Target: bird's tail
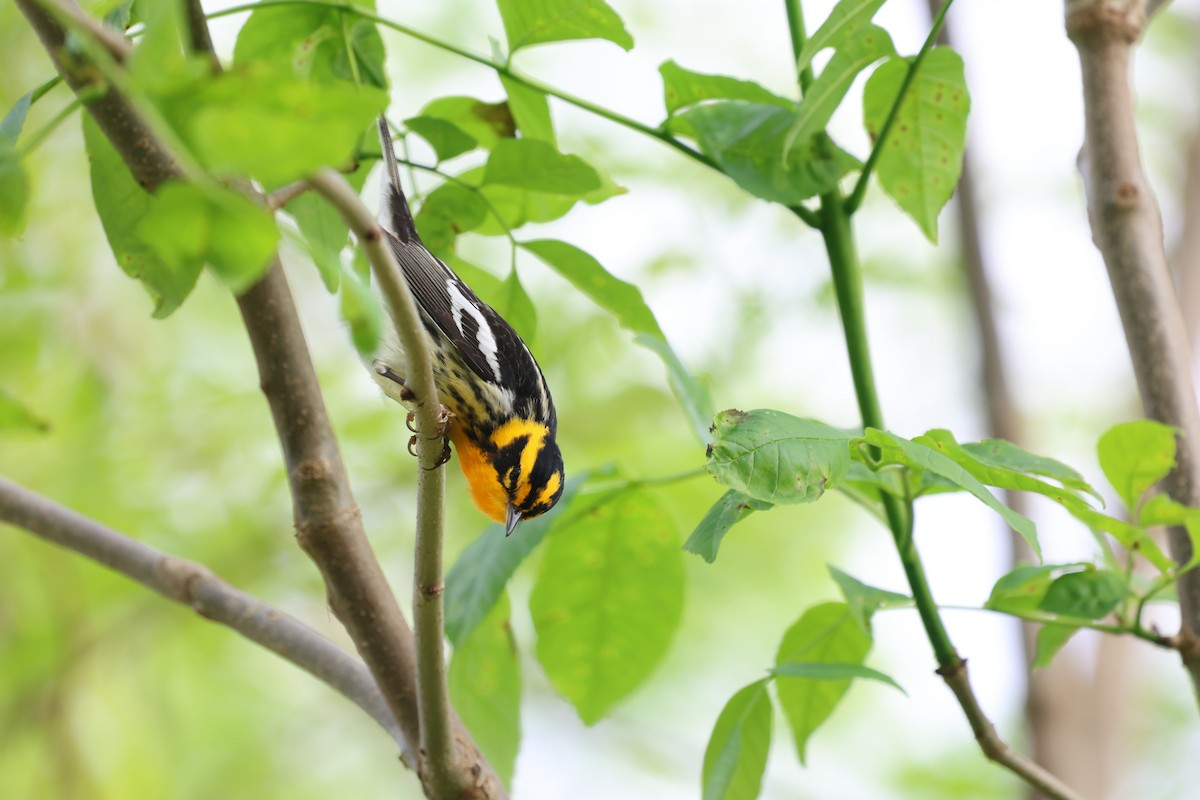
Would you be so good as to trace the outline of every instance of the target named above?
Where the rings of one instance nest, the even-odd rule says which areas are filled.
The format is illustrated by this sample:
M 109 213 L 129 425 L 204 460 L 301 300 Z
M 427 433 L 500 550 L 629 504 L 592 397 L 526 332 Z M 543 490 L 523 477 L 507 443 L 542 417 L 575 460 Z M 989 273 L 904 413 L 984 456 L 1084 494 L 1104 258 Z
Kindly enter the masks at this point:
M 385 118 L 380 116 L 378 122 L 379 137 L 386 169 L 381 210 L 383 221 L 402 243 L 419 243 L 420 241 L 411 212 L 401 186 L 398 165 L 396 160 L 389 128 Z

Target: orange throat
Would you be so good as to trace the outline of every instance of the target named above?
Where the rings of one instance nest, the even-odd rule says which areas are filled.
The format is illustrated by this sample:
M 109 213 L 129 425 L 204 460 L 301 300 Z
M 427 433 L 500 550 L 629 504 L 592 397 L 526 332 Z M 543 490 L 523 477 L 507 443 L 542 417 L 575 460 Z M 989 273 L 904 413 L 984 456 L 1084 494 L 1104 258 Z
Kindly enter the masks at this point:
M 478 508 L 486 515 L 497 522 L 503 523 L 506 518 L 508 499 L 506 492 L 500 483 L 494 466 L 487 458 L 483 450 L 468 438 L 460 424 L 452 422 L 450 428 L 450 437 L 454 444 L 461 469 L 468 482 L 471 497 Z

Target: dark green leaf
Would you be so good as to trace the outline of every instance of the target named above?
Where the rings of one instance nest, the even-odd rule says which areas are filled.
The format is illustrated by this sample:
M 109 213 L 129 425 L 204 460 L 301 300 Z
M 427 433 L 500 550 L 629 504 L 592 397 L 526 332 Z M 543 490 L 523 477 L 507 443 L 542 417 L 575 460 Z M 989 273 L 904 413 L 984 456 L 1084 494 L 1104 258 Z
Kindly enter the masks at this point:
M 202 262 L 191 260 L 183 264 L 168 264 L 137 233 L 140 223 L 148 215 L 154 199 L 138 184 L 121 158 L 88 114 L 83 116 L 84 139 L 89 158 L 92 190 L 96 209 L 117 263 L 124 272 L 144 285 L 155 302 L 154 317 L 164 318 L 173 312 L 191 292 L 202 268 Z
M 1076 626 L 1060 625 L 1041 625 L 1036 638 L 1035 655 L 1030 669 L 1039 669 L 1049 666 L 1055 656 L 1072 636 L 1080 629 Z
M 859 161 L 829 142 L 818 142 L 816 137 L 785 148 L 788 132 L 797 120 L 796 109 L 776 105 L 730 100 L 700 105 L 676 115 L 672 120 L 682 120 L 694 134 L 701 150 L 712 158 L 726 174 L 745 190 L 762 199 L 792 205 L 835 188 L 842 177 L 859 166 Z
M 702 800 L 754 800 L 759 794 L 771 741 L 772 723 L 772 708 L 764 679 L 742 688 L 726 704 L 715 723 L 704 757 L 702 771 Z
M 437 117 L 423 116 L 407 118 L 404 123 L 407 128 L 424 138 L 433 148 L 439 163 L 475 149 L 478 145 L 475 139 L 463 131 L 452 122 Z
M 894 687 L 902 693 L 906 694 L 902 687 L 890 676 L 878 671 L 856 663 L 814 662 L 790 662 L 773 667 L 770 671 L 771 675 L 777 678 L 783 677 L 825 681 L 836 680 L 853 680 L 858 678 L 872 680 Z
M 161 186 L 143 219 L 136 225 L 135 233 L 173 271 L 185 273 L 207 262 L 235 294 L 244 291 L 262 275 L 277 247 L 279 236 L 272 217 L 265 209 L 239 194 L 232 191 L 173 181 Z
M 659 67 L 664 89 L 664 101 L 668 116 L 673 115 L 678 110 L 708 100 L 726 99 L 731 100 L 744 100 L 754 103 L 776 105 L 789 109 L 795 107 L 794 101 L 780 97 L 753 82 L 726 76 L 697 73 L 681 67 L 673 60 L 668 60 Z
M 312 192 L 307 192 L 290 201 L 284 208 L 295 220 L 309 252 L 327 290 L 332 293 L 337 290 L 342 269 L 340 255 L 349 240 L 348 229 L 341 216 L 325 199 Z
M 829 572 L 839 587 L 855 620 L 866 630 L 870 632 L 870 620 L 875 611 L 884 608 L 894 608 L 912 606 L 913 600 L 906 595 L 877 588 L 864 583 L 830 565 Z
M 418 116 L 442 119 L 451 123 L 475 140 L 482 149 L 490 150 L 500 138 L 513 138 L 516 132 L 516 124 L 507 103 L 486 103 L 475 98 L 464 96 L 450 96 L 436 99 L 425 105 Z
M 503 525 L 491 524 L 458 558 L 446 577 L 445 606 L 445 631 L 451 643 L 458 647 L 492 609 L 501 597 L 509 579 L 521 563 L 540 543 L 551 526 L 572 504 L 574 496 L 587 477 L 587 473 L 568 479 L 563 495 L 552 511 L 533 519 L 524 521 L 513 535 L 505 537 Z
M 861 664 L 870 650 L 872 640 L 868 632 L 858 624 L 847 605 L 840 603 L 824 603 L 808 609 L 784 635 L 775 660 L 776 666 L 796 662 L 848 664 Z M 791 727 L 800 763 L 805 763 L 807 741 L 828 718 L 850 687 L 851 680 L 810 680 L 784 677 L 777 679 L 778 700 Z
M 1144 420 L 1115 425 L 1100 437 L 1097 447 L 1100 465 L 1109 482 L 1118 493 L 1128 509 L 1134 510 L 1144 494 L 1174 468 L 1176 452 L 1175 429 L 1154 421 Z
M 970 103 L 961 57 L 948 47 L 937 47 L 929 51 L 910 86 L 876 164 L 876 174 L 882 187 L 918 225 L 930 241 L 937 242 L 937 216 L 953 193 L 959 178 L 966 138 L 966 122 Z M 897 96 L 913 59 L 893 58 L 877 69 L 864 88 L 864 123 L 871 138 L 876 140 Z
M 537 655 L 553 686 L 572 703 L 585 723 L 593 724 L 644 681 L 663 658 L 682 616 L 684 588 L 684 562 L 672 520 L 650 492 L 635 487 L 607 493 L 557 527 L 547 543 L 529 607 L 538 636 Z
M 806 91 L 787 135 L 784 146 L 789 152 L 794 142 L 806 143 L 823 131 L 855 79 L 860 72 L 884 57 L 895 54 L 895 48 L 886 31 L 874 25 L 866 24 L 854 30 L 840 45 L 829 62 Z M 790 151 L 785 157 L 792 158 Z
M 616 12 L 602 0 L 497 0 L 508 43 L 510 53 L 514 53 L 521 48 L 541 43 L 587 39 L 601 39 L 611 41 L 628 51 L 633 47 L 633 41 Z
M 45 432 L 49 430 L 49 425 L 43 420 L 39 418 L 23 404 L 0 387 L 0 432 L 27 431 Z
M 732 527 L 755 511 L 768 510 L 773 507 L 770 503 L 764 503 L 733 490 L 728 490 L 707 512 L 683 546 L 684 550 L 701 556 L 708 563 L 714 563 L 721 542 L 725 535 Z
M 264 61 L 287 67 L 300 77 L 320 82 L 337 82 L 359 83 L 382 89 L 387 89 L 384 45 L 373 22 L 335 7 L 316 5 L 274 5 L 263 4 L 248 17 L 239 32 L 234 51 L 235 67 L 257 61 Z M 361 0 L 355 4 L 373 11 L 374 0 Z
M 1040 547 L 1033 522 L 1026 517 L 1010 509 L 995 498 L 987 488 L 964 468 L 939 451 L 878 429 L 868 428 L 865 433 L 865 442 L 881 449 L 881 460 L 885 463 L 894 463 L 926 470 L 942 477 L 961 487 L 979 499 L 1002 516 L 1008 524 L 1026 540 L 1035 554 L 1040 558 Z
M 521 679 L 516 647 L 509 624 L 510 607 L 504 595 L 492 610 L 455 650 L 449 664 L 448 679 L 451 701 L 473 738 L 506 785 L 511 787 L 521 736 L 520 713 Z
M 549 193 L 582 195 L 602 187 L 600 177 L 594 169 L 578 156 L 561 154 L 549 143 L 534 139 L 501 139 L 493 148 L 484 172 L 484 183 L 498 184 Z
M 756 499 L 772 503 L 795 503 L 816 501 L 827 489 L 834 488 L 847 477 L 850 465 L 849 434 L 816 421 L 798 418 L 778 411 L 762 409 L 747 413 L 731 409 L 718 413 L 714 423 L 715 438 L 709 452 L 708 470 L 719 483 Z
M 541 140 L 556 146 L 556 138 L 547 97 L 544 93 L 504 76 L 499 77 L 508 97 L 508 106 L 516 125 L 523 137 Z
M 0 153 L 5 143 L 14 149 L 22 129 L 33 98 L 34 93 L 30 92 L 20 98 L 0 122 Z
M 1123 576 L 1111 570 L 1092 569 L 1086 571 L 1069 573 L 1058 578 L 1051 584 L 1039 606 L 1041 610 L 1064 616 L 1092 620 L 1100 619 L 1113 611 L 1125 599 L 1130 596 L 1131 591 Z
M 0 235 L 8 237 L 16 236 L 24 229 L 30 189 L 28 176 L 23 163 L 7 140 L 0 139 Z

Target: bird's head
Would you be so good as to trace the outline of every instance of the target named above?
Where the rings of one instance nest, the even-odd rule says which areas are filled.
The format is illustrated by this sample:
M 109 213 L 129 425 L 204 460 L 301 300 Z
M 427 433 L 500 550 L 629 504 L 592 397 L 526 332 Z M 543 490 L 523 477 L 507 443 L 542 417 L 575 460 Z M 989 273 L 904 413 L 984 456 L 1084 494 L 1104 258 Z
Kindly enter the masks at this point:
M 511 534 L 521 520 L 536 517 L 549 511 L 563 494 L 565 476 L 562 456 L 552 431 L 544 424 L 535 420 L 515 418 L 494 429 L 486 444 L 473 442 L 461 431 L 452 431 L 461 466 L 470 486 L 472 497 L 478 507 L 494 520 L 505 524 L 507 534 Z

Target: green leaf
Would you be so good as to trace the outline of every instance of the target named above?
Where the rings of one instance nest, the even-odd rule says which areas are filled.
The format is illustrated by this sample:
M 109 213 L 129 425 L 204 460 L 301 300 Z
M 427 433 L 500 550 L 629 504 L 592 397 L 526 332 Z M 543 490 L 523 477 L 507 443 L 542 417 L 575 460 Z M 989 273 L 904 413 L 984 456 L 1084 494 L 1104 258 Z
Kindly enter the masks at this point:
M 149 213 L 154 200 L 136 181 L 119 155 L 89 115 L 83 115 L 84 140 L 89 158 L 92 191 L 97 212 L 118 265 L 126 274 L 142 283 L 151 295 L 155 305 L 153 315 L 157 318 L 166 318 L 184 301 L 195 285 L 202 267 L 202 262 L 191 260 L 181 264 L 166 263 L 157 252 L 136 233 L 142 221 Z
M 5 390 L 0 387 L 0 432 L 28 431 L 45 432 L 51 427 L 43 420 L 39 418 L 23 404 Z
M 473 138 L 482 149 L 489 150 L 502 138 L 513 138 L 516 132 L 516 123 L 507 103 L 486 103 L 475 98 L 466 96 L 449 96 L 430 101 L 421 110 L 418 116 L 445 120 Z
M 600 177 L 594 169 L 578 156 L 561 154 L 549 143 L 534 139 L 502 139 L 493 148 L 485 169 L 484 183 L 497 184 L 551 193 L 581 195 L 601 187 Z
M 868 24 L 858 28 L 842 42 L 829 62 L 806 91 L 785 140 L 784 149 L 789 151 L 794 142 L 808 143 L 816 134 L 823 132 L 833 114 L 841 103 L 854 80 L 860 72 L 886 56 L 895 55 L 895 48 L 886 31 L 874 25 Z M 792 154 L 788 151 L 784 157 L 790 159 Z
M 1132 594 L 1124 576 L 1111 570 L 1099 569 L 1090 569 L 1080 572 L 1069 573 L 1058 578 L 1051 584 L 1039 606 L 1041 610 L 1069 617 L 1096 620 L 1108 615 L 1124 600 Z
M 24 230 L 30 191 L 29 177 L 21 160 L 10 143 L 0 138 L 0 235 L 7 237 L 15 237 Z
M 797 71 L 802 70 L 807 67 L 816 53 L 827 47 L 838 48 L 845 41 L 870 22 L 885 0 L 840 0 L 825 20 L 805 42 L 797 60 Z
M 907 694 L 904 690 L 891 676 L 857 663 L 807 662 L 790 662 L 773 667 L 770 671 L 771 675 L 777 678 L 781 677 L 823 681 L 838 680 L 853 680 L 858 678 L 872 680 L 894 687 L 903 694 Z
M 825 603 L 810 608 L 785 633 L 775 659 L 776 666 L 796 662 L 843 664 L 861 664 L 870 650 L 872 639 L 868 632 L 858 624 L 848 606 L 841 603 Z M 782 677 L 777 679 L 777 693 L 780 705 L 792 730 L 800 763 L 805 763 L 807 741 L 829 717 L 851 685 L 849 677 L 838 680 L 810 680 Z
M 443 184 L 428 195 L 415 218 L 416 225 L 423 241 L 430 250 L 444 260 L 452 250 L 459 234 L 478 228 L 487 219 L 488 207 L 479 192 L 457 183 L 449 182 Z
M 477 744 L 507 786 L 511 786 L 521 738 L 520 711 L 521 681 L 520 668 L 516 646 L 509 623 L 510 609 L 507 597 L 502 595 L 501 600 L 461 644 L 455 648 L 448 670 L 449 693 L 454 707 Z
M 929 51 L 912 82 L 877 161 L 875 173 L 882 187 L 917 224 L 930 241 L 937 242 L 937 216 L 953 193 L 959 178 L 966 139 L 966 123 L 970 102 L 960 56 L 948 47 L 937 47 Z M 893 58 L 877 69 L 864 88 L 864 125 L 873 140 L 877 139 L 912 62 L 912 58 Z
M 678 131 L 678 120 L 688 127 L 680 131 L 694 136 L 702 151 L 713 159 L 723 171 L 741 187 L 759 198 L 788 205 L 795 205 L 806 199 L 832 190 L 843 176 L 859 166 L 859 162 L 849 154 L 827 141 L 818 142 L 816 137 L 785 148 L 788 133 L 797 120 L 795 108 L 786 108 L 777 105 L 731 100 L 714 102 L 688 109 L 672 118 L 671 128 Z
M 556 240 L 536 240 L 521 243 L 521 247 L 532 253 L 566 279 L 582 293 L 602 308 L 615 316 L 621 326 L 635 333 L 643 333 L 663 337 L 662 332 L 652 312 L 645 302 L 639 288 L 612 275 L 591 255 L 579 248 L 565 242 Z
M 307 192 L 290 201 L 284 208 L 295 220 L 309 252 L 327 290 L 332 293 L 337 290 L 342 270 L 341 253 L 349 241 L 348 229 L 341 216 L 326 200 L 312 192 Z
M 1019 565 L 997 580 L 992 589 L 989 597 L 985 603 L 984 608 L 1020 616 L 1036 611 L 1039 607 L 1052 582 L 1054 573 L 1075 565 Z
M 1060 625 L 1042 625 L 1037 634 L 1035 646 L 1035 655 L 1030 669 L 1037 669 L 1049 666 L 1055 656 L 1072 636 L 1080 629 L 1076 626 Z
M 759 795 L 771 741 L 773 715 L 769 696 L 766 689 L 768 680 L 762 679 L 742 688 L 728 701 L 716 721 L 705 752 L 702 769 L 702 800 L 753 800 Z
M 512 536 L 504 536 L 504 525 L 491 524 L 458 558 L 446 576 L 445 607 L 445 628 L 448 639 L 457 648 L 495 606 L 501 597 L 509 579 L 521 563 L 541 542 L 548 531 L 573 503 L 575 495 L 587 478 L 585 473 L 568 479 L 562 497 L 550 512 L 523 522 Z
M 711 401 L 706 390 L 685 368 L 669 345 L 653 314 L 636 286 L 612 275 L 591 255 L 579 248 L 559 240 L 536 240 L 522 243 L 522 247 L 535 255 L 603 309 L 614 315 L 621 326 L 635 334 L 635 342 L 657 353 L 667 367 L 671 388 L 703 441 L 713 415 Z
M 520 280 L 517 270 L 513 268 L 501 283 L 499 293 L 494 303 L 489 303 L 504 319 L 508 321 L 526 343 L 532 345 L 535 341 L 537 324 L 536 309 Z
M 573 704 L 584 722 L 592 725 L 645 680 L 662 659 L 682 617 L 684 588 L 683 558 L 671 518 L 650 492 L 636 488 L 608 492 L 554 531 L 547 544 L 529 605 L 538 636 L 537 655 L 554 688 Z
M 617 13 L 602 0 L 497 0 L 511 54 L 524 47 L 542 43 L 587 39 L 600 39 L 610 41 L 627 51 L 633 48 L 633 40 Z
M 693 431 L 699 441 L 707 443 L 712 438 L 709 432 L 710 422 L 714 416 L 714 407 L 708 387 L 686 368 L 665 337 L 648 334 L 638 334 L 633 338 L 636 343 L 656 353 L 666 366 L 669 384 L 676 399 L 692 426 Z
M 211 80 L 182 89 L 163 101 L 164 108 L 188 146 L 207 167 L 219 173 L 248 174 L 271 187 L 300 179 L 322 166 L 338 166 L 350 162 L 364 133 L 388 104 L 387 91 L 369 86 L 358 87 L 338 82 L 323 83 L 307 82 L 265 64 L 251 64 L 239 70 L 226 72 Z
M 1101 496 L 1076 470 L 1065 464 L 1049 457 L 1031 453 L 1010 442 L 999 439 L 989 439 L 976 443 L 964 443 L 960 447 L 980 463 L 997 468 L 1054 479 L 1058 481 L 1065 487 L 1089 494 L 1097 499 L 1102 500 Z
M 664 88 L 664 101 L 668 117 L 679 110 L 707 100 L 728 99 L 744 100 L 754 103 L 775 105 L 790 109 L 796 107 L 793 101 L 776 95 L 754 82 L 721 75 L 697 73 L 679 66 L 674 60 L 668 60 L 659 66 Z
M 33 91 L 19 98 L 0 123 L 0 153 L 5 142 L 14 150 L 33 99 Z
M 714 423 L 715 438 L 709 450 L 708 470 L 719 483 L 756 499 L 772 503 L 798 503 L 815 501 L 828 489 L 834 488 L 847 477 L 850 465 L 849 434 L 816 421 L 798 418 L 775 410 L 757 410 L 747 413 L 732 409 L 718 413 Z
M 544 93 L 501 75 L 501 83 L 508 97 L 508 107 L 515 122 L 523 137 L 541 140 L 556 146 L 556 138 L 547 97 Z
M 683 546 L 684 550 L 701 556 L 708 563 L 714 563 L 721 542 L 725 535 L 732 527 L 755 511 L 763 511 L 772 508 L 772 504 L 759 501 L 733 490 L 728 490 L 707 512 Z
M 891 433 L 868 427 L 864 438 L 867 443 L 880 449 L 882 463 L 894 463 L 926 470 L 942 477 L 961 487 L 979 499 L 1002 516 L 1007 523 L 1028 542 L 1034 553 L 1040 558 L 1040 549 L 1034 524 L 1030 519 L 1010 509 L 995 498 L 987 488 L 964 468 L 940 452 L 925 445 L 910 441 Z
M 275 5 L 263 4 L 246 19 L 239 32 L 234 51 L 235 68 L 251 62 L 268 62 L 290 68 L 298 77 L 324 83 L 335 82 L 360 83 L 381 89 L 387 89 L 384 46 L 374 22 L 333 6 L 309 5 Z M 374 0 L 356 0 L 355 4 L 370 10 L 375 8 Z
M 265 209 L 234 191 L 204 187 L 194 184 L 172 181 L 161 186 L 144 217 L 135 227 L 135 233 L 172 270 L 187 273 L 207 262 L 216 274 L 235 294 L 244 291 L 262 275 L 277 247 L 279 236 L 272 217 Z
M 427 116 L 416 116 L 404 120 L 405 126 L 426 140 L 433 148 L 439 163 L 475 149 L 479 145 L 476 140 L 452 122 L 437 117 Z
M 1176 432 L 1172 427 L 1153 421 L 1143 420 L 1115 425 L 1100 437 L 1097 447 L 1100 465 L 1107 479 L 1122 499 L 1128 509 L 1135 510 L 1143 495 L 1169 474 L 1176 464 Z
M 342 317 L 349 325 L 353 342 L 358 353 L 366 359 L 377 351 L 382 334 L 384 319 L 383 310 L 378 297 L 356 274 L 344 270 L 340 282 L 340 309 Z
M 887 608 L 911 607 L 913 599 L 906 595 L 881 589 L 866 584 L 832 566 L 828 568 L 832 578 L 838 585 L 853 617 L 865 630 L 870 631 L 870 620 L 876 610 Z

